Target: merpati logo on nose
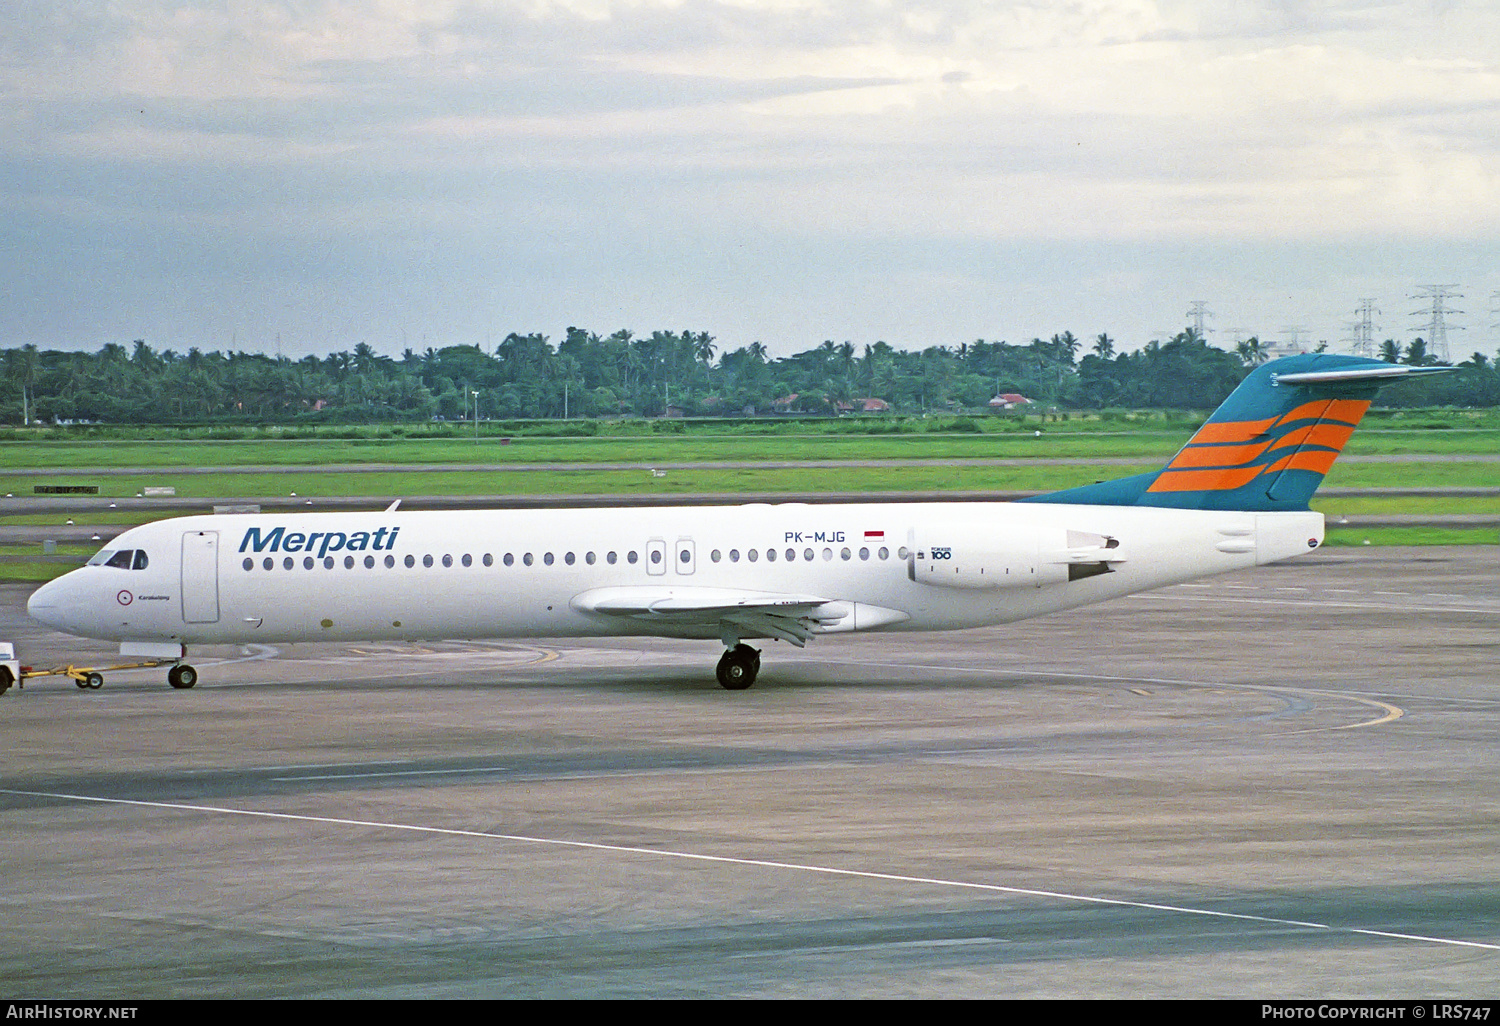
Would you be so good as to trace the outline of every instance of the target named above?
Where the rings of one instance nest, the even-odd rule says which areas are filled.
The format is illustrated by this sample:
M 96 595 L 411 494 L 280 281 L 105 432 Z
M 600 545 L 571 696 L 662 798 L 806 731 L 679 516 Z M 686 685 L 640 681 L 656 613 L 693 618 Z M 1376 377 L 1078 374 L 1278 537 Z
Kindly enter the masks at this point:
M 336 551 L 392 550 L 400 528 L 381 527 L 373 531 L 335 532 L 309 532 L 287 531 L 286 527 L 277 527 L 263 534 L 259 527 L 250 527 L 245 533 L 238 552 L 315 552 L 319 558 Z

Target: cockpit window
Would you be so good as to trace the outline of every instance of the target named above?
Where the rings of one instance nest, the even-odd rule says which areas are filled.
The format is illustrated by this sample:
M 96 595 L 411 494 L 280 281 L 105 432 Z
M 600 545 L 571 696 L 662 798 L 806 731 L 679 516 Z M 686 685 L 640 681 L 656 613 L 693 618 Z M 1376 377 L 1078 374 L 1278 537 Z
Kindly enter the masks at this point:
M 88 566 L 107 566 L 112 568 L 141 570 L 146 569 L 149 563 L 149 559 L 145 550 L 107 550 L 102 550 L 88 561 Z
M 120 550 L 104 563 L 105 566 L 130 570 L 135 553 L 135 550 Z

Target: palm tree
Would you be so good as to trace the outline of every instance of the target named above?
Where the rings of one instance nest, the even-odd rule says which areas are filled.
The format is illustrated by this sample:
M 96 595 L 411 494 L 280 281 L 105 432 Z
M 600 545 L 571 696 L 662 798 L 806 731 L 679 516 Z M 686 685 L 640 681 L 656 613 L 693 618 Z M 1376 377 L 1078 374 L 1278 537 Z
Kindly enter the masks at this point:
M 1438 361 L 1427 349 L 1427 342 L 1419 336 L 1411 342 L 1407 348 L 1405 357 L 1403 362 L 1410 365 L 1421 366 L 1436 365 Z
M 1257 367 L 1266 362 L 1270 356 L 1269 352 L 1255 335 L 1236 344 L 1236 353 L 1245 365 L 1251 367 Z
M 691 342 L 695 359 L 707 366 L 712 363 L 716 347 L 714 338 L 706 332 L 702 332 L 695 334 L 689 332 L 685 335 Z

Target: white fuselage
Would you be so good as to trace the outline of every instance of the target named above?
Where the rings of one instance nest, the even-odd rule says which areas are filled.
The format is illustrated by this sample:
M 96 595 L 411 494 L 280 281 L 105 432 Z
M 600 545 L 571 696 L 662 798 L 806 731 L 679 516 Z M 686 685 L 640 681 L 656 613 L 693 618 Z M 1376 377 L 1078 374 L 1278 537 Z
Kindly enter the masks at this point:
M 1030 503 L 888 504 L 404 512 L 214 515 L 160 521 L 126 531 L 103 551 L 145 553 L 129 567 L 90 564 L 40 588 L 27 607 L 36 618 L 74 634 L 123 642 L 224 643 L 648 635 L 715 639 L 725 634 L 711 618 L 612 615 L 598 595 L 796 595 L 828 603 L 812 634 L 868 629 L 943 630 L 1002 623 L 1282 559 L 1321 544 L 1324 522 L 1318 513 L 1252 513 Z M 1069 567 L 1095 568 L 1071 580 Z

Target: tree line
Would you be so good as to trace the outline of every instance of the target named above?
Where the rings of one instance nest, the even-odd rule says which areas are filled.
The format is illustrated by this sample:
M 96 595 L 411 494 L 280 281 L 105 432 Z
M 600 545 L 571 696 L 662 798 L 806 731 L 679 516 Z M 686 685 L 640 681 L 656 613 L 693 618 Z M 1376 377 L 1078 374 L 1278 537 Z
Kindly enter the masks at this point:
M 984 340 L 907 352 L 880 341 L 862 346 L 830 341 L 788 357 L 771 358 L 762 342 L 724 351 L 707 331 L 598 334 L 571 326 L 556 344 L 543 334 L 509 334 L 491 353 L 476 345 L 456 345 L 386 357 L 364 342 L 347 351 L 293 360 L 256 353 L 156 350 L 144 340 L 106 344 L 96 353 L 45 351 L 29 345 L 3 351 L 0 421 L 11 424 L 80 421 L 126 424 L 265 422 L 355 423 L 482 418 L 490 419 L 691 416 L 828 415 L 863 409 L 860 400 L 879 399 L 899 413 L 978 411 L 997 395 L 1017 392 L 1043 407 L 1211 409 L 1270 353 L 1256 338 L 1239 343 L 1233 353 L 1209 345 L 1192 329 L 1124 353 L 1106 333 L 1086 344 L 1069 331 L 1021 344 Z M 1476 352 L 1453 373 L 1405 383 L 1381 393 L 1385 406 L 1500 406 L 1500 377 L 1495 362 Z M 1406 345 L 1388 339 L 1381 354 L 1393 363 L 1434 364 L 1421 338 Z

